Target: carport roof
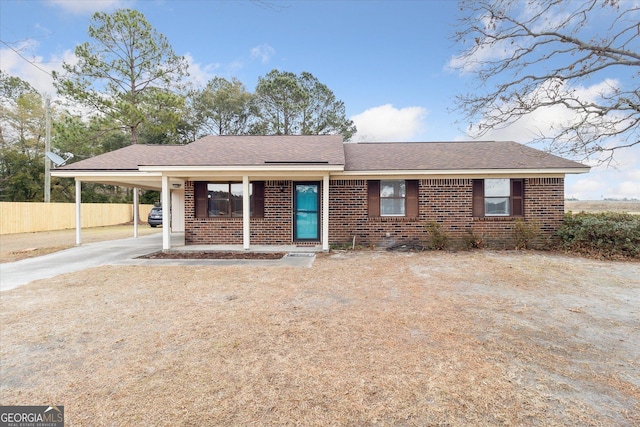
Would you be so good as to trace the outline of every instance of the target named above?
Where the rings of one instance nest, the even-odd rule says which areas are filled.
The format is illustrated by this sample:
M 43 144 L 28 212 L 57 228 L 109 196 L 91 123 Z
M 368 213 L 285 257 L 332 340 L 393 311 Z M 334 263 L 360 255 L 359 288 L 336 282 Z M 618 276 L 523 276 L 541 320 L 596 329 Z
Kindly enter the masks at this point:
M 138 170 L 142 166 L 183 166 L 187 167 L 200 166 L 218 167 L 223 166 L 257 166 L 291 164 L 305 164 L 343 166 L 345 161 L 342 138 L 340 135 L 313 135 L 311 136 L 208 136 L 186 145 L 133 145 L 59 168 L 64 171 L 115 171 Z
M 179 157 L 184 147 L 175 145 L 150 145 L 138 144 L 128 146 L 87 159 L 57 168 L 58 171 L 138 171 L 141 164 L 151 164 L 161 159 L 170 159 Z

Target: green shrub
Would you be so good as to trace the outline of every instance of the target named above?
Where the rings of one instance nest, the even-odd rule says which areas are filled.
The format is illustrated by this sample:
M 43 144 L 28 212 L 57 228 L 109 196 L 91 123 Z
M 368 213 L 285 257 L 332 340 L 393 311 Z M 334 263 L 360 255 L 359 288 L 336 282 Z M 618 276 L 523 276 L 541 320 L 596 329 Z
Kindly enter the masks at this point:
M 430 222 L 425 225 L 426 230 L 430 234 L 431 242 L 431 249 L 440 250 L 444 250 L 448 245 L 449 241 L 449 237 L 447 233 L 443 230 L 442 225 L 436 222 Z
M 608 212 L 600 213 L 583 213 L 567 213 L 564 217 L 564 223 L 557 232 L 563 249 L 587 255 L 608 258 L 618 258 L 622 257 L 635 258 L 640 258 L 640 216 L 623 213 Z
M 514 226 L 515 249 L 519 250 L 522 249 L 530 249 L 533 239 L 539 234 L 540 228 L 538 223 L 534 221 L 532 222 L 527 222 L 521 219 L 516 219 Z

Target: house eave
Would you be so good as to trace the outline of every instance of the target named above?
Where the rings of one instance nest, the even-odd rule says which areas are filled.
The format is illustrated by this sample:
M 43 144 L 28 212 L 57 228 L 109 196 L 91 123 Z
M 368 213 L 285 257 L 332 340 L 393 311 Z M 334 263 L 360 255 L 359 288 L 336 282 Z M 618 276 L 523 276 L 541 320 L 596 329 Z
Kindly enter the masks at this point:
M 52 169 L 51 172 L 52 176 L 63 177 L 88 176 L 102 175 L 119 176 L 141 175 L 143 173 L 136 169 Z M 158 173 L 144 172 L 144 175 L 155 176 L 162 176 Z
M 342 177 L 368 179 L 375 179 L 381 177 L 423 177 L 427 178 L 440 177 L 455 178 L 453 177 L 468 178 L 498 176 L 521 177 L 559 177 L 569 174 L 579 174 L 589 172 L 590 168 L 587 167 L 583 168 L 516 169 L 462 169 L 440 170 L 375 170 L 353 171 L 345 171 L 332 174 L 333 179 Z
M 83 171 L 75 170 L 51 170 L 51 176 L 63 178 L 72 178 L 82 182 L 89 182 L 101 184 L 128 187 L 135 187 L 153 190 L 160 190 L 162 173 L 152 173 L 133 170 L 106 171 L 106 170 Z
M 167 175 L 187 175 L 213 173 L 216 174 L 246 174 L 250 175 L 255 174 L 268 174 L 275 175 L 279 173 L 329 173 L 340 172 L 344 170 L 344 165 L 336 165 L 320 164 L 316 165 L 304 164 L 270 164 L 266 165 L 234 166 L 139 166 L 140 172 L 155 172 Z

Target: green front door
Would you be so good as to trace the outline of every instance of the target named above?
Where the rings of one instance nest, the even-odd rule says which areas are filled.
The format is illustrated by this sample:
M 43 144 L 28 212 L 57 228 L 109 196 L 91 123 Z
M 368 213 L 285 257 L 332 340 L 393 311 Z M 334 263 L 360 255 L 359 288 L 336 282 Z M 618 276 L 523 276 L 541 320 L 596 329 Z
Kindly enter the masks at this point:
M 319 190 L 320 186 L 318 182 L 309 182 L 307 183 L 295 183 L 294 188 L 294 241 L 319 241 Z

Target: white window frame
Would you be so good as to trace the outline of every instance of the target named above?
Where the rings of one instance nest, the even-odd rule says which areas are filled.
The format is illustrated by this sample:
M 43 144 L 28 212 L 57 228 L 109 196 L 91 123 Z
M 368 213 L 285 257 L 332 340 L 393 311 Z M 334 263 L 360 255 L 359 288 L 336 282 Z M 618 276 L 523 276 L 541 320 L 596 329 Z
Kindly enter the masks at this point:
M 511 180 L 507 178 L 484 179 L 484 216 L 504 216 L 506 217 L 511 216 Z M 505 209 L 497 211 L 489 208 L 493 206 L 498 206 L 502 204 L 505 204 Z M 489 202 L 493 200 L 493 204 Z

